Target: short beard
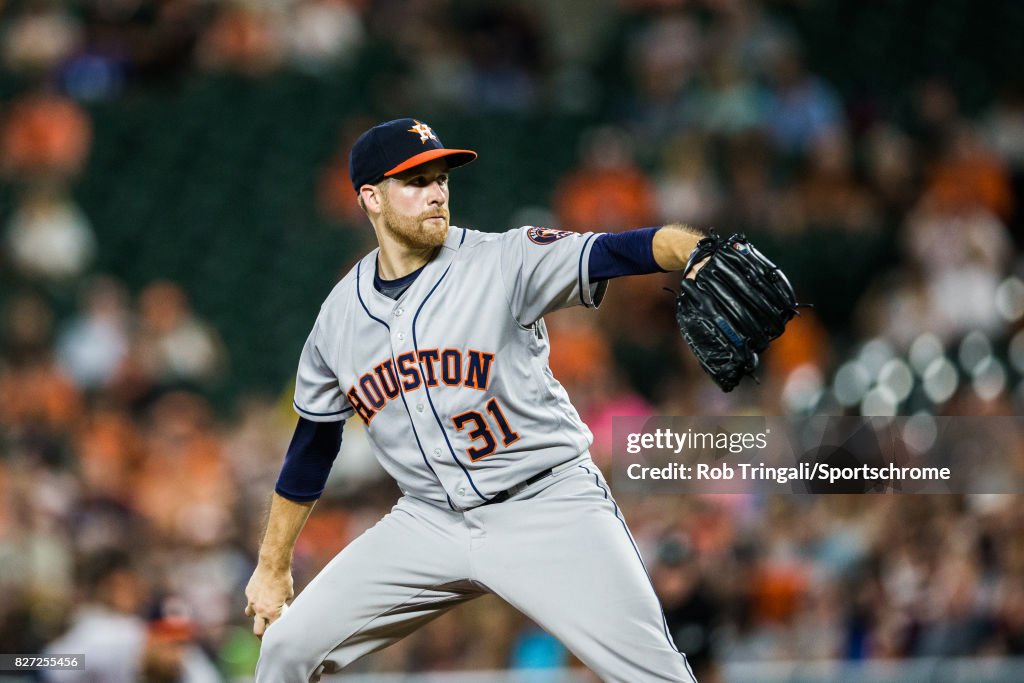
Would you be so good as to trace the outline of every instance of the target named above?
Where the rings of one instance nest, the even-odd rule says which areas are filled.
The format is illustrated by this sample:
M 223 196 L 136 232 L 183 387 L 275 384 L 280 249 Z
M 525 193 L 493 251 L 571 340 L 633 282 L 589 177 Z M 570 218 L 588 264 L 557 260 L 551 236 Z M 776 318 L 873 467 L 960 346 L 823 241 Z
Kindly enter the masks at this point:
M 424 212 L 415 217 L 399 216 L 393 210 L 385 193 L 381 202 L 381 211 L 385 230 L 398 242 L 404 247 L 411 249 L 426 249 L 435 248 L 443 245 L 447 236 L 449 225 L 449 213 L 446 207 Z M 433 222 L 426 223 L 426 219 L 439 213 L 443 214 L 444 220 L 440 226 Z

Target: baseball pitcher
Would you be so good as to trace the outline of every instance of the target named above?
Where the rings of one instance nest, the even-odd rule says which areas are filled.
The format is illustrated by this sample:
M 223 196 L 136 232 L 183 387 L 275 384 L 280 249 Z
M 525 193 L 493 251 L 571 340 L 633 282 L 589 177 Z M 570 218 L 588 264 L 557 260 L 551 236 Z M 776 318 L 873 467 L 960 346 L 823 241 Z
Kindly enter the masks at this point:
M 400 639 L 449 609 L 488 592 L 498 595 L 556 637 L 606 682 L 696 681 L 684 655 L 676 650 L 635 542 L 605 480 L 587 452 L 593 437 L 548 367 L 549 346 L 543 316 L 570 305 L 597 308 L 612 277 L 686 269 L 694 287 L 683 288 L 677 314 L 687 339 L 717 382 L 728 373 L 731 385 L 757 361 L 740 323 L 718 310 L 710 324 L 700 314 L 702 292 L 710 291 L 717 251 L 739 246 L 682 226 L 640 229 L 617 234 L 572 233 L 540 227 L 523 227 L 499 234 L 477 232 L 449 224 L 449 171 L 476 158 L 474 151 L 446 148 L 428 124 L 407 117 L 366 130 L 350 152 L 350 177 L 380 243 L 337 284 L 321 308 L 299 358 L 294 404 L 299 420 L 274 491 L 257 567 L 246 589 L 247 609 L 263 645 L 255 679 L 260 683 L 306 683 Z M 377 458 L 403 492 L 387 516 L 341 551 L 293 602 L 292 547 L 322 490 L 341 443 L 344 420 L 362 420 Z M 698 253 L 704 268 L 689 260 Z

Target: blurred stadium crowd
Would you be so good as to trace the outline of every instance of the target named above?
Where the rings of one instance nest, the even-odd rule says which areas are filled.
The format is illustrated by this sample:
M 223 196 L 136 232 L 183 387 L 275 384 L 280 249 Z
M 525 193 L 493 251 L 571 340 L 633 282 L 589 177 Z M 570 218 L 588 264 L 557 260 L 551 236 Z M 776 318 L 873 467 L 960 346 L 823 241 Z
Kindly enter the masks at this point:
M 524 223 L 607 232 L 677 220 L 747 233 L 791 275 L 802 298 L 814 303 L 764 359 L 760 382 L 725 396 L 703 377 L 680 341 L 670 310 L 672 276 L 617 280 L 600 312 L 568 310 L 549 317 L 553 370 L 596 435 L 594 458 L 608 465 L 612 415 L 724 414 L 1015 415 L 1024 401 L 1024 284 L 1019 249 L 1024 232 L 1024 83 L 1020 79 L 1024 11 L 1018 3 L 997 3 L 985 14 L 956 1 L 879 3 L 722 0 L 238 0 L 0 0 L 0 651 L 80 651 L 89 642 L 112 653 L 106 681 L 132 680 L 135 662 L 155 681 L 246 679 L 259 651 L 242 611 L 265 506 L 291 432 L 289 375 L 317 306 L 332 283 L 372 242 L 347 180 L 347 145 L 369 122 L 410 114 L 426 118 L 450 144 L 480 148 L 481 161 L 453 177 L 454 222 L 494 231 Z M 703 681 L 719 681 L 719 662 L 1024 654 L 1024 507 L 1017 496 L 656 496 L 621 498 L 677 639 Z M 433 671 L 566 666 L 572 659 L 558 644 L 499 602 L 484 598 L 358 665 L 364 671 Z M 358 425 L 350 423 L 330 487 L 299 541 L 295 562 L 297 588 L 389 507 L 398 491 L 374 464 Z

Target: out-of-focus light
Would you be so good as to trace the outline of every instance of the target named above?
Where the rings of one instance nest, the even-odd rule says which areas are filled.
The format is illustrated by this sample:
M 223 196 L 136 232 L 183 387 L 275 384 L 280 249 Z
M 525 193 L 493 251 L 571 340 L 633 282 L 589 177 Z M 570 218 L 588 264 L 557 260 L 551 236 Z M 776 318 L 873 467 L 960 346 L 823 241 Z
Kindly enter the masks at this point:
M 989 401 L 994 399 L 1000 395 L 1006 386 L 1006 373 L 1001 363 L 993 357 L 988 357 L 977 366 L 973 372 L 972 386 L 977 395 L 984 400 Z
M 973 374 L 976 367 L 986 359 L 992 355 L 992 346 L 987 336 L 982 332 L 975 330 L 966 335 L 959 346 L 959 352 L 958 356 L 961 367 L 968 373 Z
M 787 378 L 782 391 L 783 403 L 789 413 L 803 413 L 811 411 L 820 399 L 823 388 L 823 378 L 819 369 L 811 364 L 803 364 L 792 371 Z
M 935 418 L 930 414 L 924 411 L 919 411 L 907 419 L 903 426 L 902 433 L 902 439 L 907 446 L 919 454 L 927 452 L 934 444 L 937 438 L 937 426 Z
M 950 360 L 943 358 L 938 358 L 933 361 L 926 370 L 923 379 L 923 385 L 925 393 L 932 402 L 937 404 L 942 403 L 949 399 L 956 390 L 958 383 L 958 376 L 956 368 Z
M 867 342 L 861 349 L 858 355 L 858 359 L 865 367 L 872 377 L 876 376 L 886 362 L 894 356 L 894 352 L 890 343 L 880 338 L 876 338 Z
M 870 387 L 871 381 L 871 375 L 865 366 L 858 361 L 849 361 L 839 368 L 833 381 L 833 392 L 839 403 L 845 407 L 850 407 L 858 404 Z
M 862 416 L 869 417 L 891 417 L 896 415 L 899 402 L 893 392 L 886 386 L 876 386 L 866 393 L 863 398 L 860 405 L 860 412 Z
M 103 100 L 117 95 L 124 89 L 124 69 L 113 60 L 94 54 L 83 54 L 70 61 L 63 69 L 61 77 L 65 91 L 75 99 L 92 102 Z
M 916 373 L 921 377 L 929 365 L 936 359 L 942 357 L 943 353 L 943 346 L 940 340 L 935 334 L 928 332 L 917 337 L 911 345 L 909 352 L 910 363 Z
M 898 402 L 905 401 L 913 389 L 914 379 L 910 367 L 902 359 L 894 358 L 885 363 L 879 372 L 878 383 L 890 389 Z
M 1009 322 L 1014 322 L 1024 316 L 1024 283 L 1017 276 L 1011 276 L 1002 282 L 996 290 L 996 307 L 1001 316 Z

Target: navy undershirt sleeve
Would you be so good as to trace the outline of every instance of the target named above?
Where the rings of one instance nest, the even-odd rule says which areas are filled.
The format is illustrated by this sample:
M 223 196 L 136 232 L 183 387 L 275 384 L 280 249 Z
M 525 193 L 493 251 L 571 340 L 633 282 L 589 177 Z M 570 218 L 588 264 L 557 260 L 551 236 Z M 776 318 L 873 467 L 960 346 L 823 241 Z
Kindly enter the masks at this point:
M 589 274 L 591 283 L 622 276 L 646 274 L 666 271 L 658 266 L 653 255 L 653 237 L 660 227 L 649 227 L 618 233 L 600 234 L 594 242 L 589 259 Z
M 300 416 L 275 487 L 275 492 L 284 498 L 297 502 L 309 502 L 317 499 L 322 495 L 330 470 L 341 446 L 344 421 L 314 422 Z

